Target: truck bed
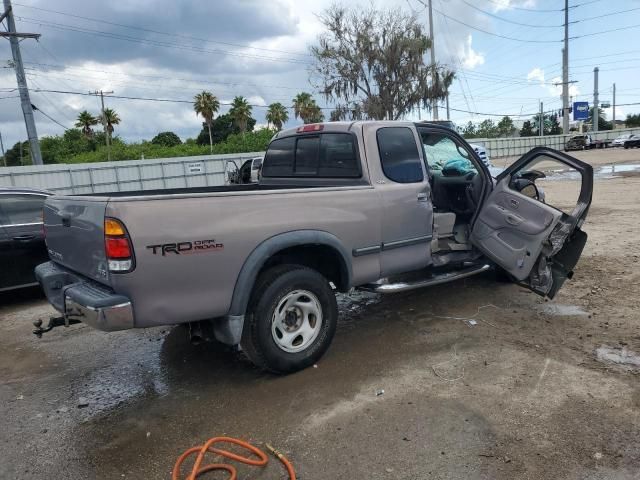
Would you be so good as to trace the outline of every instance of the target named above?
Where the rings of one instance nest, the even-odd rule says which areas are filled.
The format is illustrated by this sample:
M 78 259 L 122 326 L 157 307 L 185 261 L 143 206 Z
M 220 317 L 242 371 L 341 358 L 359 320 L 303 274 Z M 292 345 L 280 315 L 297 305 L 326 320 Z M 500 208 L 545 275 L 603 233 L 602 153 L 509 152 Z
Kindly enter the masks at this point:
M 302 178 L 292 179 L 289 178 L 285 179 L 271 179 L 252 184 L 173 188 L 161 189 L 106 192 L 101 192 L 82 194 L 76 194 L 71 196 L 78 197 L 112 198 L 119 197 L 140 197 L 170 195 L 202 194 L 213 193 L 254 192 L 266 191 L 309 188 L 322 188 L 369 185 L 367 182 L 361 179 L 344 179 L 338 178 L 330 179 L 308 178 Z

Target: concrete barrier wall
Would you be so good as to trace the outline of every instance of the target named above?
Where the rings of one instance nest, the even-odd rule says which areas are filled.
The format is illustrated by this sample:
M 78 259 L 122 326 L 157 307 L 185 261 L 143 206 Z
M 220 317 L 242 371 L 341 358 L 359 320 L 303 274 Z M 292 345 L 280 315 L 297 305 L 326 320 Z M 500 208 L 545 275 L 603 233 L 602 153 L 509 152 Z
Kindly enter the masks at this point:
M 227 155 L 211 155 L 97 163 L 77 164 L 58 164 L 38 166 L 0 167 L 0 186 L 15 186 L 45 189 L 56 193 L 65 194 L 95 193 L 117 191 L 134 191 L 154 189 L 209 186 L 223 185 L 225 181 L 225 172 L 229 163 L 234 162 L 239 168 L 245 160 L 257 156 L 263 155 L 263 151 L 250 153 Z
M 496 138 L 484 139 L 480 138 L 468 139 L 470 143 L 480 144 L 485 147 L 490 158 L 493 159 L 515 156 L 520 156 L 536 146 L 544 146 L 560 150 L 564 150 L 567 139 L 576 134 L 564 135 L 506 138 Z M 624 134 L 631 134 L 640 135 L 640 128 L 632 129 L 618 129 L 610 131 L 595 132 L 588 132 L 594 140 L 612 140 Z

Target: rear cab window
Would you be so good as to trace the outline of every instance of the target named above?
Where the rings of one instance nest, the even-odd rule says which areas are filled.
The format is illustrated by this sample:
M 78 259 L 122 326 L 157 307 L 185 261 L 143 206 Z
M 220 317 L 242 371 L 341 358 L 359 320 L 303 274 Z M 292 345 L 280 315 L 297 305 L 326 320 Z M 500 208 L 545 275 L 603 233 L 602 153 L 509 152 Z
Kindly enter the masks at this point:
M 305 177 L 328 178 L 359 178 L 362 174 L 354 136 L 349 133 L 321 133 L 309 135 L 301 135 L 277 139 L 271 142 L 265 156 L 262 169 L 262 178 L 277 177 Z

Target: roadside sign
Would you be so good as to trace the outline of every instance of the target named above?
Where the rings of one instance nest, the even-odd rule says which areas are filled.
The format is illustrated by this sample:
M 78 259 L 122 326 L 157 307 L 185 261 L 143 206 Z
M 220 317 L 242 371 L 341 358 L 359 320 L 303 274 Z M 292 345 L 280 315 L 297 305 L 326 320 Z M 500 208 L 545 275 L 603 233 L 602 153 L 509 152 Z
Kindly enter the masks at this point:
M 203 173 L 203 166 L 201 162 L 197 162 L 199 163 L 191 163 L 187 164 L 187 166 L 189 173 Z
M 589 116 L 589 106 L 588 102 L 574 102 L 573 107 L 573 117 L 574 121 L 579 120 L 588 120 Z

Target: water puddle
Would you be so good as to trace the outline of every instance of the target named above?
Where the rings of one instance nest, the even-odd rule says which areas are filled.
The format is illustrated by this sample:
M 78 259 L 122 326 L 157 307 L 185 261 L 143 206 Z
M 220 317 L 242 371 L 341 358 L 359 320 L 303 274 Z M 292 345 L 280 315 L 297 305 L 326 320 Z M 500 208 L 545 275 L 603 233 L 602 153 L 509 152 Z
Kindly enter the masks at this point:
M 640 368 L 640 355 L 639 355 L 625 347 L 611 347 L 603 345 L 596 350 L 596 357 L 598 361 L 605 363 L 612 363 L 631 368 Z
M 616 174 L 634 173 L 636 172 L 640 173 L 640 164 L 618 164 L 616 165 L 605 165 L 597 168 L 593 175 L 598 176 L 616 176 Z
M 613 164 L 594 167 L 594 179 L 608 179 L 629 176 L 640 175 L 640 164 Z M 550 169 L 548 170 L 543 170 L 546 176 L 544 180 L 547 181 L 552 181 L 575 180 L 580 178 L 580 174 L 576 171 L 571 169 Z
M 540 307 L 540 312 L 548 315 L 557 316 L 586 316 L 589 314 L 579 306 L 572 305 L 568 305 L 552 303 L 546 303 Z

